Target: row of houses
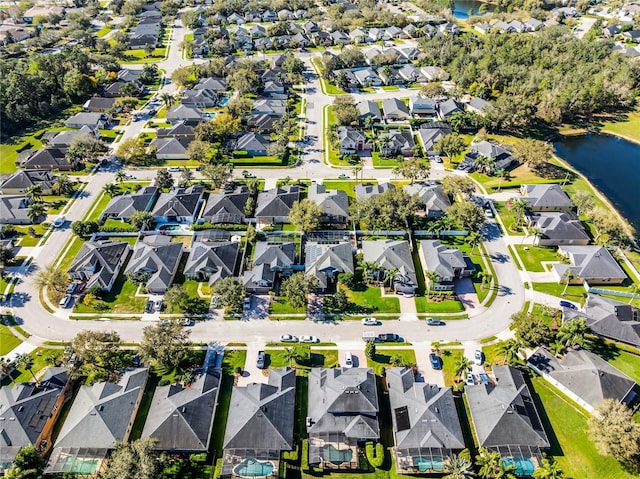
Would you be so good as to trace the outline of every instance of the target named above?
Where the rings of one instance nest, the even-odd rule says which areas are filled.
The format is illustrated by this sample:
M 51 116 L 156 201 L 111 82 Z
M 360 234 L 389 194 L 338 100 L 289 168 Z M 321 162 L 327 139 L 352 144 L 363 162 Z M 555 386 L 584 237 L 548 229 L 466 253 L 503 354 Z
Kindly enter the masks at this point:
M 138 21 L 132 32 L 129 35 L 129 49 L 138 49 L 150 46 L 154 48 L 158 46 L 163 31 L 162 20 L 162 14 L 157 10 L 146 10 L 138 15 Z
M 502 33 L 517 33 L 534 32 L 544 28 L 547 24 L 535 18 L 531 18 L 524 22 L 517 20 L 512 20 L 509 22 L 499 20 L 490 24 L 489 23 L 477 24 L 474 27 L 475 30 L 481 33 L 497 32 Z
M 373 371 L 367 368 L 311 368 L 308 381 L 308 412 L 305 420 L 309 465 L 329 471 L 358 469 L 366 441 L 379 441 L 381 404 Z M 280 468 L 281 453 L 295 449 L 293 434 L 296 420 L 296 384 L 295 369 L 270 369 L 267 382 L 233 387 L 223 441 L 222 477 L 246 477 L 247 471 L 260 467 L 263 477 L 278 477 Z M 139 408 L 150 371 L 146 368 L 125 369 L 116 383 L 101 383 L 80 387 L 53 447 L 46 472 L 92 474 L 105 467 L 104 461 L 117 442 L 127 442 Z M 416 381 L 413 369 L 394 367 L 387 371 L 386 380 L 395 446 L 393 450 L 398 474 L 431 474 L 445 471 L 450 457 L 466 447 L 458 409 L 451 389 Z M 509 366 L 496 366 L 489 382 L 466 387 L 468 409 L 479 446 L 498 451 L 506 464 L 514 464 L 518 475 L 530 475 L 540 462 L 550 443 L 530 391 L 521 371 Z M 172 384 L 155 388 L 141 436 L 155 439 L 156 450 L 178 453 L 207 452 L 209 445 L 221 380 L 221 350 L 212 352 L 210 347 L 203 367 L 188 386 Z M 3 465 L 8 468 L 19 449 L 29 444 L 39 445 L 43 451 L 50 448 L 51 432 L 70 387 L 69 377 L 62 368 L 49 368 L 39 384 L 29 383 L 5 387 L 0 392 L 0 418 L 7 421 L 2 433 L 10 445 L 3 448 Z M 585 350 L 570 350 L 561 360 L 539 348 L 529 359 L 529 366 L 590 410 L 604 399 L 629 400 L 635 383 L 597 356 Z

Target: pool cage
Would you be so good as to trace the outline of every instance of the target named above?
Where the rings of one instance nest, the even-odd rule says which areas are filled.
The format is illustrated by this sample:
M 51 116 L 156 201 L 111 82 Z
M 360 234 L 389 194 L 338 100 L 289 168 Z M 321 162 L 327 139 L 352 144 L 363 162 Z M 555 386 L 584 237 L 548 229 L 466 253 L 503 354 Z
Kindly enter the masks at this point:
M 394 453 L 396 462 L 396 472 L 404 474 L 421 474 L 446 472 L 448 461 L 453 454 L 457 454 L 460 450 L 453 450 L 445 448 L 408 448 L 406 449 L 394 449 Z
M 541 464 L 542 452 L 540 448 L 536 446 L 518 445 L 507 445 L 503 446 L 488 447 L 489 450 L 498 451 L 501 455 L 504 464 L 508 466 L 511 465 L 516 465 L 515 474 L 521 476 L 531 476 L 535 469 Z
M 45 472 L 48 474 L 63 474 L 67 472 L 73 473 L 80 476 L 96 476 L 102 469 L 105 464 L 105 459 L 109 451 L 107 448 L 55 448 L 52 453 Z
M 324 469 L 345 470 L 360 469 L 360 449 L 356 440 L 345 437 L 343 433 L 327 433 L 315 435 L 309 437 L 309 464 L 320 467 Z
M 276 449 L 224 449 L 222 469 L 221 475 L 227 477 L 244 477 L 248 478 L 267 477 L 278 477 L 280 457 L 281 451 Z

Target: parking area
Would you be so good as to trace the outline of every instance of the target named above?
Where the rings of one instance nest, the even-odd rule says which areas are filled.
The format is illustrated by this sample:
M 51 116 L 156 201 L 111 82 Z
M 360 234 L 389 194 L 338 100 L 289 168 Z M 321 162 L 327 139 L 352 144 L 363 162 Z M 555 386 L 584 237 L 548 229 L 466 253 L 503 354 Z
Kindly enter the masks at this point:
M 243 312 L 243 320 L 264 320 L 268 318 L 269 310 L 269 306 L 271 298 L 269 295 L 249 295 L 245 301 L 245 304 Z
M 245 365 L 243 373 L 238 379 L 238 386 L 245 386 L 251 383 L 268 383 L 268 376 L 263 371 L 257 367 L 258 352 L 264 350 L 265 350 L 266 343 L 250 343 L 247 348 L 247 353 Z

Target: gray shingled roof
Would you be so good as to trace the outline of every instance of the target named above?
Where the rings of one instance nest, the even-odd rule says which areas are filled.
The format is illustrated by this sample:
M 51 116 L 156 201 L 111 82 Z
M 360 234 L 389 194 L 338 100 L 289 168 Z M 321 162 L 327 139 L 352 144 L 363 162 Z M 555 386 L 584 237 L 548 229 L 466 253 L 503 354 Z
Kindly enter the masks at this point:
M 396 449 L 431 448 L 441 448 L 453 450 L 465 448 L 464 439 L 451 388 L 441 388 L 436 385 L 422 382 L 415 382 L 415 376 L 412 368 L 401 367 L 387 369 L 386 375 L 395 439 Z
M 626 279 L 627 275 L 610 253 L 605 247 L 594 245 L 587 245 L 583 246 L 559 246 L 559 252 L 569 257 L 571 264 L 557 263 L 552 264 L 554 269 L 560 277 L 563 277 L 569 269 L 578 277 L 586 280 L 599 278 Z
M 199 202 L 202 198 L 204 191 L 203 187 L 195 185 L 187 188 L 175 188 L 167 193 L 162 193 L 159 198 L 152 213 L 154 217 L 169 216 L 182 216 L 187 217 L 196 215 Z
M 245 387 L 234 386 L 229 407 L 229 412 L 223 444 L 224 449 L 266 449 L 291 450 L 293 446 L 293 433 L 295 406 L 295 390 L 296 386 L 295 371 L 289 368 L 270 369 L 268 384 L 256 383 L 249 384 Z
M 323 215 L 332 216 L 342 216 L 348 219 L 349 215 L 349 206 L 347 194 L 341 190 L 327 190 L 323 184 L 313 183 L 308 187 L 308 199 L 316 203 L 321 207 Z
M 129 274 L 140 275 L 147 272 L 150 276 L 145 286 L 151 291 L 160 291 L 168 289 L 171 286 L 177 266 L 181 258 L 183 246 L 181 242 L 171 242 L 171 237 L 158 235 L 146 237 L 143 241 L 139 241 L 135 246 L 131 257 L 124 274 Z
M 336 274 L 343 273 L 354 273 L 353 254 L 353 249 L 350 243 L 327 244 L 311 242 L 307 242 L 305 249 L 305 270 L 307 274 L 315 276 L 319 281 L 322 288 L 326 288 L 328 284 L 327 272 Z
M 291 208 L 294 202 L 298 201 L 301 188 L 297 185 L 289 185 L 265 191 L 259 193 L 257 201 L 257 205 L 255 215 L 257 217 L 281 217 L 288 216 Z
M 467 400 L 477 438 L 481 447 L 493 447 L 510 445 L 517 446 L 528 446 L 542 448 L 549 448 L 549 443 L 541 421 L 521 372 L 510 366 L 494 366 L 493 370 L 497 383 L 481 384 L 466 387 Z
M 55 178 L 51 171 L 47 170 L 19 170 L 7 178 L 0 187 L 0 190 L 9 189 L 18 189 L 25 190 L 31 186 L 38 184 L 41 186 L 42 190 L 49 190 L 52 188 Z
M 378 185 L 368 185 L 360 183 L 356 184 L 355 189 L 356 197 L 359 199 L 367 199 L 376 196 L 385 192 L 391 189 L 395 189 L 395 185 L 385 182 Z
M 580 318 L 584 318 L 588 327 L 596 334 L 604 337 L 609 338 L 640 347 L 640 310 L 628 304 L 618 301 L 593 294 L 589 294 L 583 311 L 574 310 L 567 308 L 563 308 L 563 320 L 566 321 Z
M 379 429 L 377 417 L 379 409 L 374 372 L 369 368 L 312 368 L 309 377 L 309 398 L 307 415 L 311 420 L 311 425 L 308 430 L 310 436 L 319 435 L 325 435 L 334 433 L 345 439 L 362 439 L 366 438 L 375 439 L 379 438 Z
M 409 185 L 405 185 L 403 189 L 409 196 L 417 195 L 425 206 L 425 209 L 428 214 L 444 214 L 451 205 L 451 203 L 441 184 L 414 183 Z
M 20 223 L 25 221 L 31 223 L 27 215 L 28 206 L 31 204 L 31 200 L 24 196 L 20 195 L 0 195 L 0 224 L 13 224 Z
M 372 262 L 384 269 L 388 271 L 395 268 L 398 271 L 394 277 L 394 283 L 399 283 L 416 288 L 418 285 L 413 261 L 408 241 L 404 240 L 387 240 L 362 241 L 362 247 L 363 259 L 368 262 Z
M 194 242 L 184 268 L 184 275 L 188 278 L 192 276 L 198 276 L 200 280 L 207 278 L 210 286 L 220 280 L 233 275 L 238 257 L 240 246 L 240 242 L 210 242 L 206 243 L 198 242 Z
M 589 238 L 580 220 L 573 214 L 562 212 L 540 212 L 527 215 L 528 220 L 534 223 L 536 227 L 540 229 L 541 233 L 541 238 L 560 241 L 567 240 L 588 240 Z
M 156 388 L 141 437 L 150 437 L 159 441 L 154 445 L 154 449 L 172 451 L 205 452 L 208 448 L 212 429 L 219 390 L 221 374 L 219 370 L 211 370 L 207 372 L 198 371 L 196 377 L 189 386 L 185 388 L 177 383 Z
M 420 243 L 420 248 L 425 264 L 424 266 L 427 271 L 434 272 L 441 278 L 449 277 L 453 278 L 455 274 L 454 268 L 466 268 L 466 263 L 460 250 L 456 248 L 449 248 L 441 243 L 439 240 L 422 240 Z
M 99 286 L 103 290 L 108 289 L 115 275 L 117 275 L 124 256 L 126 256 L 129 250 L 129 244 L 123 241 L 111 240 L 105 240 L 101 241 L 93 241 L 85 242 L 82 246 L 68 270 L 68 272 L 72 277 L 86 282 L 86 290 L 95 285 Z
M 378 103 L 374 101 L 365 100 L 358 103 L 356 106 L 358 110 L 361 117 L 371 116 L 378 120 L 382 120 L 382 114 L 379 107 Z
M 82 386 L 79 390 L 66 418 L 55 444 L 54 448 L 113 448 L 116 442 L 122 442 L 126 440 L 130 422 L 133 420 L 136 404 L 143 394 L 148 374 L 148 368 L 137 368 L 124 371 L 118 383 L 99 382 L 91 386 Z
M 528 360 L 528 364 L 536 370 L 547 375 L 590 405 L 594 407 L 606 399 L 613 399 L 617 401 L 623 401 L 636 383 L 630 378 L 598 356 L 591 352 L 581 348 L 571 349 L 560 359 L 544 348 L 537 348 Z
M 206 205 L 202 218 L 206 221 L 214 224 L 219 223 L 243 223 L 245 216 L 244 209 L 250 195 L 247 186 L 240 186 L 231 191 L 222 191 L 216 194 L 211 194 L 208 199 Z
M 147 186 L 140 189 L 135 193 L 131 194 L 127 193 L 113 197 L 105 208 L 102 213 L 102 217 L 114 217 L 120 219 L 128 219 L 134 212 L 150 210 L 151 203 L 158 191 L 157 187 L 153 186 Z
M 522 186 L 523 194 L 523 199 L 529 203 L 529 208 L 533 211 L 542 208 L 572 208 L 573 204 L 566 193 L 562 189 L 558 184 L 528 184 Z

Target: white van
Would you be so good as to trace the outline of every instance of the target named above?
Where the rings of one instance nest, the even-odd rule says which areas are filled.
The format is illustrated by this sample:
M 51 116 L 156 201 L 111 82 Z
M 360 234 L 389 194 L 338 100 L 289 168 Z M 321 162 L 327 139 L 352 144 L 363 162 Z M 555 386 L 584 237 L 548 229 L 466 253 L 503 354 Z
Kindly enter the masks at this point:
M 345 354 L 345 358 L 344 367 L 348 368 L 352 368 L 353 366 L 353 360 L 352 355 L 350 352 L 346 352 Z

